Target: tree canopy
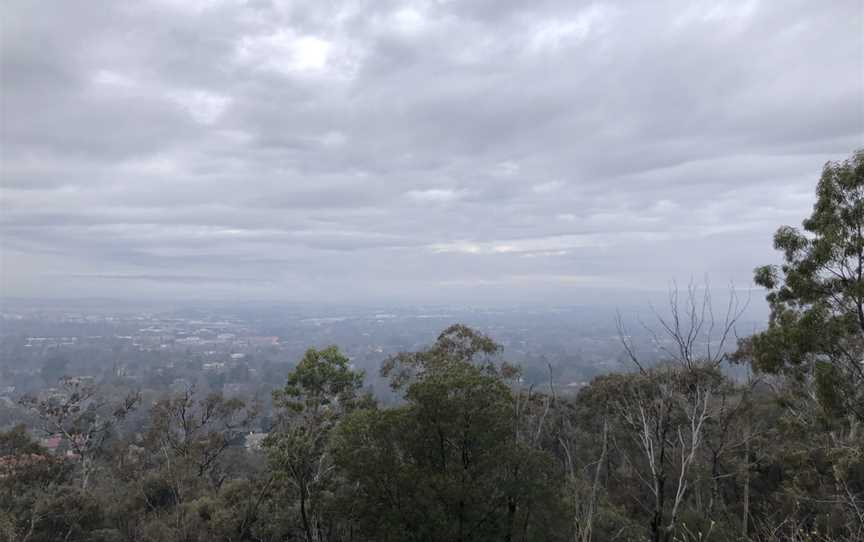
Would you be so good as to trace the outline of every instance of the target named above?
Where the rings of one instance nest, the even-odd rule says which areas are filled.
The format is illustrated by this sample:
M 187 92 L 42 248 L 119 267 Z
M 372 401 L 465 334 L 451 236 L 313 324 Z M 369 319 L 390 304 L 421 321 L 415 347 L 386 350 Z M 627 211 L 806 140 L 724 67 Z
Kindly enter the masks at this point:
M 803 230 L 783 225 L 774 236 L 774 245 L 783 255 L 783 264 L 758 267 L 755 272 L 755 282 L 766 288 L 771 315 L 768 329 L 751 337 L 754 368 L 763 371 L 792 373 L 815 378 L 820 399 L 825 407 L 837 414 L 849 414 L 864 422 L 864 366 L 861 361 L 864 357 L 864 151 L 857 151 L 849 160 L 826 163 L 816 189 L 817 198 L 811 215 L 803 221 Z

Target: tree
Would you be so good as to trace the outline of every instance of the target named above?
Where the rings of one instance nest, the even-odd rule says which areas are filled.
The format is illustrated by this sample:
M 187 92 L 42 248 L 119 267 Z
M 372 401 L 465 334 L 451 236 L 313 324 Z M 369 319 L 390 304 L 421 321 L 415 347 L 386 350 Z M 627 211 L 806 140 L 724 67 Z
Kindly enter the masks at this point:
M 64 530 L 54 532 L 57 523 L 65 520 L 67 516 L 58 517 L 46 509 L 58 506 L 58 495 L 69 480 L 72 463 L 53 456 L 31 439 L 22 426 L 18 426 L 7 432 L 0 432 L 0 534 L 4 540 L 50 540 L 52 534 L 65 534 Z
M 285 386 L 273 393 L 275 406 L 282 412 L 276 429 L 264 441 L 275 477 L 286 482 L 298 498 L 301 524 L 306 542 L 312 542 L 330 538 L 327 534 L 333 525 L 324 525 L 322 513 L 324 495 L 335 474 L 329 446 L 331 432 L 344 414 L 366 401 L 358 395 L 363 383 L 363 373 L 352 369 L 349 360 L 334 346 L 320 350 L 309 349 L 293 371 L 288 376 Z
M 502 348 L 487 336 L 461 324 L 455 324 L 444 330 L 431 347 L 417 352 L 402 352 L 390 357 L 382 364 L 381 375 L 390 379 L 391 388 L 398 391 L 413 382 L 421 381 L 428 375 L 433 375 L 444 370 L 449 366 L 471 364 L 487 375 L 499 376 L 499 370 L 494 363 Z M 500 369 L 503 377 L 511 376 L 516 368 L 504 363 Z
M 86 490 L 96 466 L 96 460 L 106 450 L 106 444 L 112 436 L 117 426 L 136 408 L 140 401 L 140 393 L 132 392 L 115 401 L 103 396 L 96 385 L 73 378 L 63 378 L 61 382 L 61 393 L 42 399 L 28 395 L 19 400 L 22 405 L 38 416 L 41 423 L 40 429 L 47 435 L 61 437 L 78 463 L 81 489 Z
M 751 364 L 756 371 L 778 376 L 777 390 L 785 412 L 779 419 L 785 443 L 775 455 L 775 466 L 785 475 L 772 496 L 775 510 L 791 502 L 780 526 L 760 526 L 760 530 L 777 533 L 789 526 L 818 529 L 834 538 L 860 539 L 864 534 L 864 453 L 864 437 L 859 428 L 864 419 L 864 242 L 864 150 L 858 150 L 848 160 L 826 163 L 816 189 L 816 200 L 811 215 L 803 221 L 801 230 L 787 226 L 780 227 L 774 235 L 774 248 L 782 252 L 783 264 L 757 267 L 754 281 L 765 288 L 771 312 L 768 328 L 740 342 L 736 357 Z
M 453 326 L 444 331 L 429 349 L 395 355 L 381 369 L 396 389 L 404 390 L 405 406 L 384 410 L 368 409 L 351 414 L 337 430 L 334 447 L 336 462 L 352 486 L 356 487 L 354 513 L 365 540 L 467 541 L 552 540 L 562 536 L 560 506 L 555 489 L 560 485 L 553 473 L 552 457 L 521 440 L 514 428 L 515 399 L 493 362 L 500 347 L 484 335 L 464 326 Z
M 183 391 L 155 402 L 150 412 L 150 426 L 143 442 L 145 454 L 138 466 L 143 469 L 136 478 L 128 481 L 146 505 L 148 512 L 154 512 L 148 528 L 171 534 L 167 537 L 174 540 L 196 540 L 193 536 L 197 529 L 195 500 L 219 489 L 228 478 L 235 462 L 227 458 L 233 444 L 237 446 L 257 415 L 257 409 L 236 398 L 227 399 L 218 392 L 200 396 L 191 387 Z M 172 512 L 164 517 L 171 522 L 162 522 L 158 512 L 164 509 Z
M 783 253 L 783 265 L 765 266 L 755 269 L 755 282 L 768 290 L 767 298 L 771 311 L 768 329 L 751 337 L 753 366 L 763 372 L 792 374 L 813 380 L 817 397 L 828 414 L 837 417 L 850 416 L 864 422 L 864 366 L 861 362 L 864 351 L 864 150 L 858 150 L 849 160 L 826 163 L 816 190 L 817 199 L 811 215 L 803 223 L 803 231 L 787 226 L 779 228 L 774 237 L 774 247 Z
M 177 505 L 184 500 L 184 481 L 191 478 L 206 479 L 217 488 L 226 478 L 219 461 L 230 445 L 236 443 L 246 431 L 257 414 L 256 409 L 235 398 L 227 399 L 220 393 L 211 393 L 201 398 L 197 397 L 193 388 L 157 402 L 152 406 L 150 428 L 146 439 L 159 460 L 170 471 Z
M 681 304 L 677 287 L 669 292 L 669 315 L 665 317 L 655 313 L 661 333 L 643 324 L 656 346 L 668 356 L 663 364 L 650 369 L 641 359 L 619 315 L 618 322 L 620 339 L 627 355 L 639 373 L 634 375 L 612 375 L 602 378 L 614 412 L 635 444 L 636 453 L 626 459 L 649 494 L 650 522 L 651 537 L 654 542 L 671 541 L 680 528 L 680 519 L 688 492 L 692 493 L 698 477 L 694 474 L 705 445 L 706 435 L 713 421 L 723 417 L 729 385 L 717 368 L 727 358 L 726 346 L 745 308 L 740 305 L 732 288 L 722 324 L 715 318 L 710 290 L 706 284 L 701 293 L 691 282 L 685 301 Z M 724 443 L 715 443 L 714 449 L 719 455 L 724 447 Z M 711 472 L 716 485 L 718 473 Z

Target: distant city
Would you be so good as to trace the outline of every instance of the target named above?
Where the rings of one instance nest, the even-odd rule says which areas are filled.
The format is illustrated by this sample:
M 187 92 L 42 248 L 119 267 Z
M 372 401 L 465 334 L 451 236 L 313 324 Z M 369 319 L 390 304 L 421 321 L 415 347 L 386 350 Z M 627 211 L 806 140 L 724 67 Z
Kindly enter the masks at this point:
M 390 397 L 386 386 L 377 376 L 382 361 L 396 352 L 418 350 L 433 342 L 439 332 L 452 323 L 464 323 L 488 334 L 504 347 L 500 357 L 521 367 L 523 381 L 529 385 L 556 385 L 564 390 L 582 387 L 595 375 L 632 369 L 625 359 L 614 309 L 585 306 L 566 307 L 477 309 L 450 306 L 401 308 L 339 307 L 326 312 L 314 308 L 234 307 L 190 308 L 159 312 L 102 309 L 74 310 L 45 306 L 27 307 L 17 302 L 6 304 L 0 318 L 0 390 L 7 399 L 51 386 L 56 377 L 67 375 L 101 380 L 110 376 L 123 379 L 142 388 L 179 390 L 194 385 L 231 395 L 250 396 L 265 394 L 284 381 L 284 377 L 308 348 L 336 345 L 349 357 L 354 367 L 365 371 L 368 386 L 382 399 Z M 633 316 L 628 329 L 645 358 L 654 361 L 663 357 L 663 349 L 644 324 L 652 316 L 644 311 Z M 751 333 L 761 322 L 742 320 L 739 324 L 742 333 Z

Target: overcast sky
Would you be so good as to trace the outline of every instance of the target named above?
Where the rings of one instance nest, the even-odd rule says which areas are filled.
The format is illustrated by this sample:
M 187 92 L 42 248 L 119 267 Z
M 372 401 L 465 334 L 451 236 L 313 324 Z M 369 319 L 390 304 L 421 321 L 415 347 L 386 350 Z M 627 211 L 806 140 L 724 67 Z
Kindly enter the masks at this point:
M 147 2 L 36 2 L 25 0 L 2 3 L 2 238 L 2 291 L 4 296 L 241 299 L 402 302 L 598 302 L 613 294 L 626 297 L 708 274 L 712 282 L 749 286 L 754 265 L 775 261 L 771 235 L 780 224 L 799 224 L 812 207 L 814 186 L 824 161 L 845 158 L 864 143 L 864 26 L 859 0 L 586 2 L 567 0 L 364 1 L 166 0 Z

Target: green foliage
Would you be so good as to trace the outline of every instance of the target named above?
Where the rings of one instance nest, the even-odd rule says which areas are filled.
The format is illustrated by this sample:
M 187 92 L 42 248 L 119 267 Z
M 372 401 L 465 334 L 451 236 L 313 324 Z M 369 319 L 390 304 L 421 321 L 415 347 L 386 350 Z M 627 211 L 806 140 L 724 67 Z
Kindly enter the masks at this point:
M 221 393 L 212 393 L 199 399 L 191 389 L 155 402 L 151 410 L 149 430 L 145 436 L 147 447 L 156 454 L 149 456 L 154 466 L 169 470 L 171 479 L 177 481 L 186 478 L 208 479 L 213 483 L 220 478 L 224 470 L 221 460 L 227 449 L 243 435 L 257 414 L 256 408 L 247 406 L 241 399 L 224 397 Z M 174 491 L 177 504 L 184 499 L 178 486 Z
M 495 354 L 500 348 L 480 334 L 461 326 L 448 329 L 430 349 L 397 357 L 399 366 L 412 369 L 410 384 L 405 371 L 398 374 L 397 383 L 405 388 L 406 405 L 395 409 L 358 411 L 347 418 L 337 431 L 334 443 L 335 464 L 343 471 L 348 482 L 357 488 L 354 497 L 357 524 L 367 540 L 516 540 L 554 540 L 565 532 L 560 523 L 562 502 L 557 498 L 552 456 L 518 441 L 513 427 L 514 396 L 487 362 L 476 364 L 479 355 Z
M 430 347 L 389 357 L 381 370 L 403 399 L 396 407 L 382 408 L 362 392 L 363 376 L 336 347 L 307 351 L 274 396 L 274 423 L 261 451 L 242 447 L 244 433 L 252 427 L 258 409 L 219 394 L 197 395 L 194 390 L 155 399 L 139 432 L 114 431 L 129 409 L 89 393 L 32 403 L 72 437 L 112 419 L 91 467 L 99 473 L 88 486 L 79 484 L 80 457 L 49 454 L 20 426 L 0 434 L 0 536 L 5 540 L 47 541 L 51 540 L 163 542 L 257 541 L 352 542 L 392 541 L 447 542 L 651 540 L 661 542 L 685 541 L 860 540 L 864 534 L 864 441 L 858 425 L 847 421 L 846 369 L 826 353 L 802 352 L 820 340 L 811 326 L 830 326 L 834 313 L 809 306 L 786 306 L 766 333 L 743 343 L 735 358 L 740 362 L 775 359 L 791 377 L 733 383 L 712 362 L 696 359 L 599 377 L 573 395 L 559 395 L 552 382 L 545 394 L 518 382 L 519 370 L 500 361 L 500 347 L 486 335 L 459 324 L 446 329 Z M 786 275 L 777 274 L 776 289 L 787 283 Z M 796 351 L 802 357 L 797 365 L 788 363 Z M 794 245 L 794 255 L 807 248 Z
M 93 495 L 69 484 L 72 464 L 50 455 L 30 439 L 20 428 L 0 434 L 3 449 L 0 458 L 0 531 L 10 540 L 52 541 L 57 539 L 78 540 L 87 532 L 100 524 L 103 516 Z
M 8 431 L 4 432 L 0 432 L 0 457 L 4 457 L 17 456 L 27 454 L 40 454 L 46 451 L 27 434 L 25 426 L 20 424 Z
M 298 412 L 305 410 L 314 412 L 340 403 L 344 406 L 355 399 L 357 391 L 362 387 L 364 373 L 350 369 L 350 360 L 341 353 L 335 345 L 321 350 L 309 349 L 288 377 L 286 384 L 283 389 L 274 393 L 274 398 L 279 405 Z
M 446 370 L 450 365 L 470 364 L 475 366 L 484 374 L 506 378 L 518 377 L 518 369 L 506 363 L 495 365 L 496 357 L 501 353 L 501 347 L 487 336 L 461 324 L 456 324 L 444 330 L 430 348 L 416 352 L 402 352 L 390 357 L 382 364 L 381 375 L 390 379 L 391 387 L 395 390 L 401 389 L 413 381 L 423 379 L 427 375 Z
M 783 254 L 783 265 L 758 267 L 755 273 L 756 283 L 766 288 L 772 315 L 767 329 L 741 342 L 735 359 L 751 363 L 755 370 L 784 376 L 775 397 L 781 409 L 774 427 L 765 431 L 776 436 L 775 444 L 760 456 L 753 483 L 764 495 L 758 511 L 760 521 L 753 524 L 764 537 L 800 540 L 859 539 L 864 536 L 864 486 L 861 482 L 860 452 L 864 447 L 860 426 L 864 419 L 864 284 L 864 151 L 858 151 L 847 161 L 826 163 L 816 190 L 817 199 L 811 215 L 803 221 L 803 232 L 785 225 L 776 232 L 773 246 Z
M 288 377 L 285 387 L 274 392 L 274 403 L 281 411 L 277 425 L 265 441 L 269 464 L 275 478 L 284 485 L 288 494 L 299 501 L 298 518 L 302 535 L 309 542 L 316 536 L 317 525 L 332 523 L 332 517 L 328 512 L 337 484 L 330 451 L 330 435 L 345 413 L 369 404 L 371 399 L 357 396 L 363 383 L 363 373 L 351 369 L 349 360 L 334 346 L 321 350 L 309 349 Z
M 816 190 L 817 200 L 812 213 L 803 223 L 803 232 L 788 226 L 779 228 L 774 239 L 774 247 L 783 253 L 784 263 L 780 266 L 763 266 L 755 271 L 755 282 L 768 290 L 767 298 L 772 311 L 769 329 L 751 337 L 753 365 L 756 369 L 773 373 L 796 374 L 800 377 L 816 377 L 820 401 L 834 416 L 851 415 L 864 421 L 864 396 L 861 392 L 864 381 L 864 370 L 860 361 L 864 352 L 864 151 L 858 151 L 849 160 L 826 164 Z

